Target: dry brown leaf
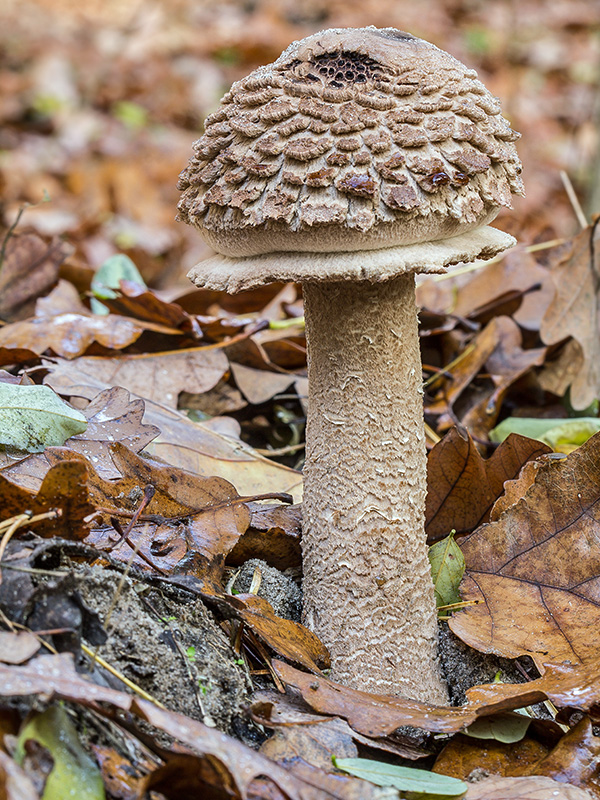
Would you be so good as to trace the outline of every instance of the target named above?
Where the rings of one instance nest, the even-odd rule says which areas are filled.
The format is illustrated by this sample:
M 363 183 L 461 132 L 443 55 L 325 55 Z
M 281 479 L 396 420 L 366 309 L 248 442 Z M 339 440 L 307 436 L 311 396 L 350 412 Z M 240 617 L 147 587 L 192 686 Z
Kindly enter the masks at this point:
M 130 317 L 177 329 L 194 334 L 195 337 L 200 334 L 199 326 L 195 325 L 193 319 L 178 304 L 166 302 L 152 292 L 137 284 L 123 280 L 120 284 L 120 295 L 113 299 L 103 299 L 102 301 L 112 312 L 122 316 Z
M 250 526 L 229 553 L 227 560 L 230 565 L 240 565 L 253 558 L 258 558 L 281 570 L 301 566 L 300 538 L 301 534 L 301 505 L 267 507 L 254 503 L 248 503 L 251 513 Z
M 311 724 L 297 725 L 276 729 L 272 736 L 261 747 L 259 752 L 277 762 L 284 762 L 296 759 L 300 759 L 327 772 L 333 772 L 332 757 L 345 758 L 356 758 L 359 751 L 353 741 L 352 732 L 346 722 L 338 718 L 330 718 Z
M 231 363 L 231 370 L 237 386 L 247 400 L 253 404 L 259 404 L 269 401 L 274 395 L 284 392 L 294 383 L 296 376 L 265 370 L 261 370 L 239 364 Z
M 8 348 L 24 348 L 40 355 L 49 352 L 70 360 L 81 355 L 92 345 L 96 343 L 108 349 L 121 350 L 133 343 L 147 330 L 169 335 L 180 335 L 177 329 L 116 315 L 99 316 L 91 314 L 82 304 L 74 287 L 61 280 L 58 285 L 48 296 L 36 303 L 36 317 L 15 322 L 0 328 L 0 346 Z
M 222 350 L 209 348 L 194 348 L 161 353 L 104 357 L 91 356 L 78 358 L 78 368 L 95 376 L 96 379 L 105 383 L 109 386 L 121 386 L 140 397 L 161 403 L 170 408 L 177 408 L 179 392 L 203 393 L 215 387 L 229 368 L 229 361 Z
M 537 470 L 533 484 L 519 501 L 505 512 L 499 520 L 483 526 L 460 543 L 466 562 L 466 572 L 460 590 L 463 600 L 479 602 L 454 615 L 449 624 L 454 633 L 475 649 L 513 658 L 528 653 L 542 671 L 546 662 L 568 661 L 575 664 L 594 657 L 598 647 L 589 633 L 600 625 L 600 527 L 597 520 L 600 503 L 600 435 L 597 434 L 563 460 L 548 460 Z
M 520 294 L 521 300 L 518 310 L 509 315 L 521 326 L 533 330 L 538 330 L 541 318 L 553 295 L 553 290 L 547 269 L 536 262 L 533 256 L 519 246 L 509 251 L 496 263 L 491 264 L 476 272 L 466 284 L 457 290 L 455 304 L 447 310 L 460 317 L 480 316 L 482 307 L 487 307 L 509 292 Z M 531 291 L 536 285 L 540 288 Z M 497 310 L 495 316 L 499 315 Z
M 40 641 L 33 635 L 25 631 L 0 631 L 0 661 L 10 664 L 20 664 L 25 662 L 38 651 L 41 645 Z
M 181 413 L 155 402 L 147 401 L 144 416 L 146 423 L 156 426 L 162 432 L 146 450 L 176 467 L 204 476 L 220 476 L 233 483 L 241 494 L 249 496 L 269 492 L 289 492 L 297 502 L 301 499 L 302 478 L 299 472 L 257 455 L 253 450 L 238 439 L 223 434 L 215 427 L 216 421 L 209 423 L 194 423 Z M 45 381 L 62 395 L 83 397 L 91 399 L 106 387 L 103 382 L 77 368 L 77 362 L 60 361 L 43 363 L 51 371 Z
M 459 358 L 451 370 L 451 376 L 444 387 L 427 407 L 428 412 L 435 414 L 445 413 L 457 400 L 478 373 L 499 344 L 506 320 L 513 322 L 506 317 L 492 319 L 485 328 L 477 334 L 461 353 Z
M 494 522 L 498 520 L 503 512 L 518 502 L 534 482 L 535 476 L 543 462 L 542 459 L 529 461 L 523 465 L 518 475 L 515 479 L 506 481 L 504 485 L 504 492 L 495 502 L 490 512 L 489 521 Z
M 140 764 L 136 762 L 137 770 L 129 760 L 112 748 L 92 743 L 90 747 L 101 771 L 104 784 L 108 794 L 117 800 L 133 800 L 139 796 L 139 785 L 141 781 L 140 772 Z
M 600 658 L 583 665 L 547 665 L 546 674 L 537 680 L 521 684 L 490 684 L 473 687 L 467 691 L 467 705 L 460 707 L 439 706 L 401 697 L 371 694 L 334 683 L 323 677 L 307 674 L 279 661 L 273 661 L 274 669 L 285 684 L 299 691 L 304 701 L 314 710 L 322 714 L 345 718 L 354 730 L 372 738 L 390 736 L 399 726 L 408 725 L 434 732 L 447 733 L 458 732 L 479 718 L 524 707 L 549 699 L 558 707 L 569 707 L 585 710 L 593 709 L 600 700 Z
M 274 661 L 273 666 L 279 677 L 287 684 L 300 692 L 305 702 L 318 713 L 345 718 L 354 730 L 369 737 L 374 738 L 389 736 L 400 726 L 409 725 L 437 732 L 455 732 L 472 723 L 478 716 L 476 709 L 443 707 L 404 698 L 368 693 L 337 684 L 323 677 L 304 673 L 280 661 Z
M 159 708 L 149 702 L 115 690 L 92 683 L 76 673 L 71 655 L 41 656 L 20 667 L 0 665 L 0 696 L 29 696 L 41 694 L 52 699 L 64 699 L 86 706 L 92 705 L 98 713 L 103 714 L 101 703 L 132 713 L 168 734 L 199 756 L 188 756 L 189 766 L 184 772 L 180 766 L 169 774 L 175 790 L 175 776 L 181 776 L 180 791 L 187 790 L 183 782 L 187 779 L 191 788 L 198 787 L 197 775 L 206 775 L 213 788 L 222 791 L 221 778 L 228 778 L 234 791 L 243 797 L 248 795 L 248 789 L 257 778 L 265 776 L 277 786 L 288 800 L 322 800 L 324 792 L 328 791 L 333 800 L 372 800 L 378 791 L 366 782 L 334 776 L 331 780 L 319 770 L 304 771 L 300 768 L 288 769 L 255 752 L 238 741 L 181 714 Z M 175 798 L 190 797 L 190 793 L 170 795 Z M 168 781 L 163 788 L 168 789 Z
M 504 483 L 516 477 L 524 463 L 551 452 L 551 448 L 535 440 L 512 434 L 498 447 L 489 459 L 483 459 L 467 431 L 465 435 L 454 427 L 434 447 L 428 455 L 428 490 L 426 502 L 426 529 L 430 543 L 445 537 L 453 528 L 459 534 L 469 532 L 488 520 L 493 503 L 502 495 Z
M 5 251 L 0 270 L 0 319 L 10 322 L 27 317 L 33 313 L 36 301 L 39 296 L 47 293 L 57 281 L 60 265 L 74 249 L 63 241 L 55 240 L 49 245 L 36 234 L 17 234 L 11 236 L 6 243 Z
M 0 795 L 5 800 L 39 800 L 39 795 L 35 789 L 34 784 L 21 767 L 20 768 L 12 758 L 0 749 Z
M 515 777 L 498 777 L 492 776 L 470 785 L 463 800 L 592 800 L 588 792 L 580 788 L 539 776 Z
M 332 718 L 309 711 L 307 705 L 289 695 L 283 695 L 278 692 L 266 690 L 253 693 L 252 704 L 249 710 L 254 721 L 268 728 L 278 730 L 291 727 L 296 728 L 303 726 L 312 726 Z M 420 746 L 398 731 L 394 734 L 394 739 L 375 739 L 364 736 L 351 728 L 347 722 L 337 717 L 333 717 L 339 730 L 345 731 L 359 744 L 384 751 L 400 757 L 415 760 L 430 755 L 431 751 L 425 743 Z
M 544 676 L 524 684 L 493 684 L 476 686 L 467 690 L 468 707 L 481 708 L 487 714 L 526 706 L 550 699 L 558 708 L 573 708 L 589 712 L 595 719 L 598 715 L 596 707 L 600 701 L 600 658 L 596 657 L 583 664 L 547 664 Z
M 554 344 L 571 337 L 577 341 L 581 349 L 582 357 L 581 367 L 573 377 L 571 384 L 570 401 L 574 409 L 584 409 L 600 396 L 600 316 L 598 275 L 600 270 L 599 241 L 598 234 L 600 217 L 595 222 L 573 238 L 567 246 L 561 249 L 551 266 L 551 277 L 556 289 L 556 294 L 544 316 L 540 330 L 540 336 L 547 345 Z
M 326 648 L 316 635 L 300 624 L 290 620 L 277 617 L 268 601 L 254 594 L 241 594 L 237 595 L 225 595 L 224 599 L 231 609 L 235 610 L 239 618 L 249 625 L 259 638 L 280 655 L 314 672 L 318 672 L 320 668 L 328 668 L 330 664 L 330 657 Z

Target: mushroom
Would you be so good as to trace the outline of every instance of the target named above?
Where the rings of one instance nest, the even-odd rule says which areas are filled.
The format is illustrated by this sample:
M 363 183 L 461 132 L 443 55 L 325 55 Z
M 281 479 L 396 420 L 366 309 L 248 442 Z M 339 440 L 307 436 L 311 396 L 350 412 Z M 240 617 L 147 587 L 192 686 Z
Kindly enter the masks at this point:
M 449 265 L 490 257 L 515 244 L 513 238 L 487 225 L 504 205 L 510 207 L 511 192 L 521 193 L 520 164 L 513 142 L 518 138 L 473 70 L 431 44 L 398 30 L 369 28 L 325 30 L 293 44 L 276 60 L 235 83 L 206 123 L 204 135 L 194 144 L 195 153 L 180 178 L 179 218 L 195 226 L 218 254 L 193 268 L 189 277 L 199 286 L 234 292 L 276 281 L 301 281 L 304 293 L 309 365 L 309 392 L 303 506 L 303 620 L 331 650 L 334 679 L 358 689 L 442 702 L 448 699 L 437 658 L 437 620 L 424 528 L 426 457 L 414 273 L 444 272 Z

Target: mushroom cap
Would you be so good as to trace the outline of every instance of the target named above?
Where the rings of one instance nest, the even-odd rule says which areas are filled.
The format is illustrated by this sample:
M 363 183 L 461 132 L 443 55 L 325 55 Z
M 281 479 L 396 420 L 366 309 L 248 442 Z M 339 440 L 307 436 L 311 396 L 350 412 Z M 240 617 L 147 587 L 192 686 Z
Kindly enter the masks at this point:
M 195 225 L 215 251 L 228 256 L 248 256 L 276 252 L 330 252 L 370 250 L 437 240 L 459 235 L 492 221 L 502 206 L 511 206 L 511 192 L 522 194 L 521 167 L 514 143 L 520 137 L 500 114 L 500 105 L 477 78 L 476 72 L 430 43 L 393 28 L 329 29 L 292 44 L 273 64 L 263 66 L 235 84 L 222 100 L 219 109 L 206 120 L 204 135 L 194 144 L 194 155 L 180 177 L 179 219 Z

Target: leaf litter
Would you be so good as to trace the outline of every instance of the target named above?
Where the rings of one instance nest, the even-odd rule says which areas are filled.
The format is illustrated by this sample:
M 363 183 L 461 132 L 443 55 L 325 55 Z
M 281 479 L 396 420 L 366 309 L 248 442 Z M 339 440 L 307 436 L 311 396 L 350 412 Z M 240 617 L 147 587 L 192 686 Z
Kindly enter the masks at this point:
M 443 745 L 434 770 L 467 781 L 467 799 L 600 796 L 597 783 L 598 664 L 590 631 L 597 630 L 596 440 L 593 421 L 598 417 L 595 223 L 574 237 L 571 207 L 547 151 L 591 153 L 587 98 L 594 83 L 589 5 L 576 3 L 552 5 L 533 37 L 545 55 L 520 57 L 514 44 L 540 16 L 536 0 L 519 5 L 517 28 L 491 27 L 475 8 L 465 15 L 437 2 L 424 34 L 483 66 L 495 93 L 508 98 L 517 75 L 526 115 L 514 104 L 515 125 L 524 131 L 522 156 L 536 177 L 517 213 L 499 220 L 528 244 L 481 268 L 427 280 L 419 286 L 429 457 L 428 536 L 443 547 L 437 574 L 455 582 L 460 570 L 448 568 L 449 541 L 467 562 L 459 597 L 450 593 L 449 626 L 495 670 L 510 657 L 520 684 L 494 682 L 467 690 L 466 706 L 439 708 L 405 698 L 370 696 L 338 686 L 326 677 L 327 653 L 313 635 L 270 603 L 258 566 L 245 593 L 235 595 L 236 575 L 251 558 L 278 570 L 283 586 L 300 578 L 301 508 L 284 495 L 300 501 L 307 378 L 301 292 L 296 286 L 272 286 L 233 297 L 189 288 L 183 275 L 208 250 L 173 221 L 174 177 L 188 157 L 189 143 L 225 84 L 271 58 L 308 28 L 371 24 L 421 30 L 423 12 L 383 0 L 366 11 L 325 4 L 317 23 L 303 7 L 294 14 L 262 4 L 236 4 L 236 19 L 181 5 L 180 16 L 136 3 L 118 12 L 67 5 L 45 30 L 44 3 L 30 16 L 41 25 L 38 43 L 18 34 L 22 49 L 0 59 L 2 140 L 0 166 L 4 225 L 19 224 L 1 243 L 0 360 L 9 382 L 51 389 L 87 420 L 87 429 L 33 455 L 9 445 L 2 454 L 0 531 L 2 635 L 9 637 L 0 652 L 1 692 L 31 698 L 16 711 L 1 708 L 0 788 L 9 798 L 39 797 L 48 778 L 49 751 L 30 740 L 30 759 L 17 766 L 13 744 L 28 710 L 33 727 L 44 724 L 41 700 L 63 699 L 86 749 L 100 767 L 107 796 L 130 798 L 152 791 L 156 797 L 375 798 L 380 789 L 336 770 L 331 758 L 419 762 L 425 775 Z M 509 745 L 457 733 L 476 721 L 496 736 L 523 705 L 534 715 L 522 739 Z M 512 420 L 554 424 L 544 443 L 512 434 L 498 446 L 492 429 Z M 100 53 L 95 40 L 71 35 L 83 22 L 119 40 L 114 58 Z M 23 14 L 11 14 L 9 1 L 6 31 L 19 30 Z M 94 292 L 110 313 L 93 314 Z M 561 52 L 578 53 L 578 62 L 565 64 Z M 464 643 L 459 659 L 475 658 Z M 46 189 L 51 201 L 35 204 Z

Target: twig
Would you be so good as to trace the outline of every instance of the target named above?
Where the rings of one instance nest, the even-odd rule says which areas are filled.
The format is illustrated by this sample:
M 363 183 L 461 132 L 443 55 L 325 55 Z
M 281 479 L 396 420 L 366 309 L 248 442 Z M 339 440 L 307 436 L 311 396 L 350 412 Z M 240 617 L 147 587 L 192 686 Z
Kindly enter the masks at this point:
M 80 645 L 83 652 L 100 666 L 105 669 L 129 688 L 136 694 L 160 708 L 166 710 L 166 707 L 151 695 L 129 679 L 115 668 L 103 659 L 82 642 Z
M 582 229 L 588 228 L 588 222 L 576 194 L 569 176 L 566 171 L 561 170 L 560 175 L 563 185 L 576 217 Z

